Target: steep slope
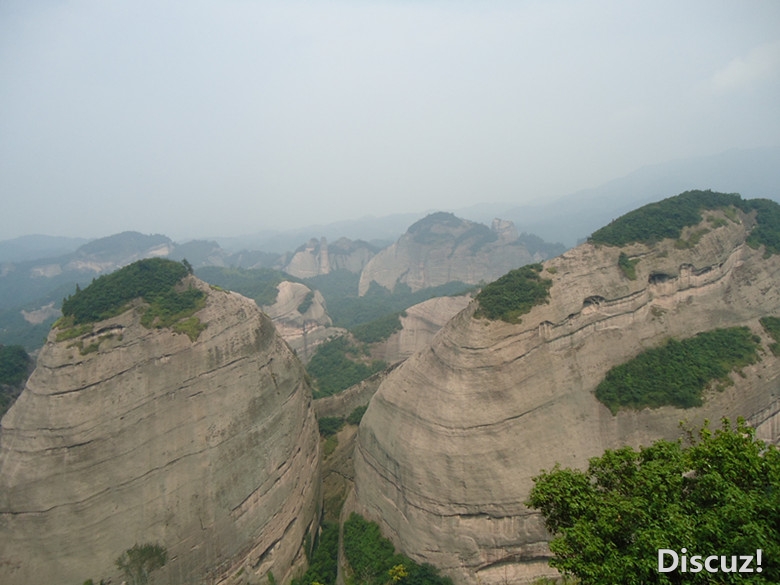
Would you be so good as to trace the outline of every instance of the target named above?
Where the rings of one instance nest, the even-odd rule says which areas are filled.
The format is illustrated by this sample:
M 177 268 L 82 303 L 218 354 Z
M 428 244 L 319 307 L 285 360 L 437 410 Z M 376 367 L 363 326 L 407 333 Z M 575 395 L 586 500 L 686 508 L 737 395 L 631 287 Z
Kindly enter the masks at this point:
M 272 320 L 277 330 L 304 363 L 312 356 L 317 347 L 330 337 L 342 333 L 343 329 L 332 327 L 332 321 L 327 312 L 324 299 L 319 291 L 313 291 L 304 284 L 282 280 L 277 286 L 278 292 L 274 305 L 265 305 L 261 308 Z
M 23 393 L 1 422 L 0 450 L 0 583 L 81 583 L 88 578 L 122 581 L 113 560 L 136 543 L 157 542 L 168 550 L 168 564 L 159 571 L 161 583 L 234 582 L 236 573 L 255 584 L 272 572 L 281 581 L 289 578 L 294 568 L 304 562 L 303 542 L 319 516 L 319 463 L 317 427 L 302 366 L 253 301 L 237 294 L 215 290 L 190 275 L 178 287 L 185 291 L 201 291 L 203 300 L 194 316 L 162 328 L 145 318 L 147 303 L 137 300 L 122 313 L 95 323 L 52 330 Z
M 390 335 L 388 339 L 378 343 L 371 350 L 372 355 L 388 363 L 393 363 L 406 359 L 418 351 L 428 346 L 435 335 L 448 321 L 467 306 L 472 298 L 466 295 L 454 296 L 436 297 L 414 305 L 405 310 L 399 317 L 400 329 Z
M 328 245 L 327 238 L 323 237 L 319 240 L 313 238 L 303 246 L 299 247 L 283 268 L 284 271 L 293 276 L 300 278 L 309 278 L 330 273 L 335 270 L 348 270 L 354 273 L 360 273 L 363 268 L 376 253 L 378 249 L 362 240 L 352 241 L 343 237 Z
M 370 260 L 362 272 L 359 287 L 359 295 L 365 295 L 373 282 L 392 291 L 397 284 L 405 284 L 413 291 L 457 281 L 472 284 L 492 280 L 511 269 L 546 258 L 542 253 L 532 254 L 518 238 L 518 234 L 512 223 L 495 219 L 491 227 L 458 218 L 450 213 L 439 212 L 428 216 L 412 225 L 398 241 L 380 252 Z
M 702 224 L 685 227 L 676 239 L 616 246 L 585 244 L 545 263 L 537 278 L 551 281 L 548 300 L 508 314 L 513 323 L 479 317 L 485 310 L 477 300 L 445 326 L 428 349 L 416 354 L 388 376 L 373 398 L 361 424 L 355 456 L 355 508 L 381 524 L 383 531 L 409 556 L 445 569 L 458 583 L 529 582 L 538 575 L 549 574 L 547 534 L 539 516 L 524 506 L 534 476 L 558 462 L 565 466 L 584 467 L 589 458 L 626 443 L 635 446 L 681 435 L 680 420 L 695 428 L 705 419 L 745 416 L 763 438 L 776 441 L 780 438 L 780 359 L 767 349 L 771 341 L 758 321 L 760 317 L 780 314 L 780 255 L 766 255 L 767 246 L 746 243 L 756 231 L 756 211 L 728 206 L 704 212 Z M 612 412 L 594 397 L 594 391 L 610 369 L 671 338 L 688 338 L 701 331 L 745 325 L 762 340 L 761 360 L 730 376 L 733 384 L 720 391 L 707 389 L 701 408 L 680 409 L 669 406 Z

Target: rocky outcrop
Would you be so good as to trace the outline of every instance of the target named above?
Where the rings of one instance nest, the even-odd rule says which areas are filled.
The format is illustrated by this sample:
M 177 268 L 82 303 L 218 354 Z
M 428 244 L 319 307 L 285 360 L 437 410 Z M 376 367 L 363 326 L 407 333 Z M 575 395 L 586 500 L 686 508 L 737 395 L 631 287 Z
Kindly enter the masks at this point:
M 439 212 L 432 214 L 412 225 L 398 241 L 380 252 L 368 262 L 361 275 L 358 292 L 361 296 L 367 293 L 373 282 L 390 290 L 400 283 L 406 284 L 413 291 L 457 281 L 472 284 L 491 281 L 510 270 L 526 264 L 542 260 L 547 257 L 541 253 L 532 254 L 524 244 L 518 240 L 517 231 L 511 223 L 496 219 L 491 227 L 458 218 L 452 214 Z
M 347 270 L 354 273 L 360 273 L 376 252 L 375 248 L 369 244 L 360 240 L 352 241 L 346 238 L 341 238 L 329 245 L 325 237 L 318 240 L 313 238 L 306 244 L 298 249 L 282 270 L 297 278 L 308 278 L 329 273 L 336 270 Z
M 430 347 L 407 360 L 382 383 L 362 420 L 355 456 L 355 508 L 380 524 L 385 535 L 412 558 L 441 567 L 459 583 L 523 583 L 550 572 L 548 538 L 540 516 L 524 506 L 534 477 L 557 462 L 568 467 L 585 467 L 589 458 L 623 445 L 644 446 L 659 438 L 679 438 L 681 419 L 695 429 L 706 419 L 743 416 L 756 427 L 759 436 L 776 442 L 780 437 L 780 360 L 766 349 L 770 340 L 757 321 L 762 316 L 780 313 L 780 259 L 744 244 L 753 220 L 742 213 L 735 221 L 712 211 L 708 234 L 687 227 L 680 242 L 699 242 L 687 248 L 668 239 L 652 247 L 638 244 L 620 248 L 584 244 L 546 263 L 542 276 L 552 280 L 550 303 L 534 307 L 518 324 L 475 318 L 476 301 L 447 324 L 434 339 Z M 670 407 L 620 411 L 614 416 L 592 393 L 609 369 L 672 337 L 684 338 L 712 328 L 745 325 L 762 338 L 764 350 L 761 361 L 732 376 L 734 384 L 722 391 L 709 390 L 702 407 L 683 410 Z M 630 280 L 617 265 L 621 250 L 636 262 L 636 280 Z
M 308 362 L 318 346 L 331 337 L 335 335 L 343 334 L 344 330 L 332 326 L 332 321 L 327 312 L 324 299 L 320 291 L 313 291 L 303 284 L 283 280 L 277 287 L 278 292 L 276 302 L 272 305 L 262 306 L 263 311 L 272 319 L 277 330 L 304 363 Z
M 319 504 L 319 460 L 317 426 L 301 364 L 254 302 L 237 294 L 215 290 L 190 276 L 190 283 L 207 293 L 206 306 L 195 314 L 206 327 L 193 343 L 187 334 L 141 326 L 139 306 L 98 324 L 82 337 L 57 342 L 57 329 L 52 331 L 22 395 L 2 420 L 0 449 L 0 582 L 17 584 L 80 583 L 89 578 L 122 582 L 113 560 L 136 543 L 158 543 L 167 549 L 169 562 L 158 574 L 164 583 L 230 583 L 265 583 L 271 571 L 279 582 L 285 582 L 304 561 L 304 536 L 316 526 Z
M 406 309 L 400 316 L 401 329 L 393 334 L 376 348 L 372 350 L 372 355 L 378 356 L 388 363 L 394 363 L 406 359 L 418 351 L 428 346 L 437 332 L 453 317 L 469 304 L 471 297 L 466 295 L 448 297 L 437 297 L 424 301 Z

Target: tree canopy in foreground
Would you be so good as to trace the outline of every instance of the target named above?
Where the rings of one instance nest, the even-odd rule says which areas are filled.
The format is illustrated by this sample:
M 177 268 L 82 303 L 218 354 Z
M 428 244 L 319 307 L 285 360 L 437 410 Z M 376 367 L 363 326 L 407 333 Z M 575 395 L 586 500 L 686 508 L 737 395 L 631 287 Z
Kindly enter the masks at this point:
M 722 428 L 713 432 L 707 424 L 696 437 L 689 433 L 690 445 L 662 440 L 637 451 L 630 447 L 605 452 L 603 456 L 591 459 L 587 471 L 556 468 L 537 476 L 527 504 L 541 511 L 547 527 L 554 536 L 550 546 L 554 556 L 549 564 L 565 574 L 576 576 L 582 585 L 599 584 L 677 584 L 719 583 L 761 584 L 780 583 L 780 450 L 756 439 L 754 431 L 741 420 L 734 426 L 724 418 Z M 659 571 L 659 552 L 662 548 L 675 551 L 679 559 L 700 556 L 699 565 L 707 556 L 719 556 L 710 566 L 716 573 L 689 563 L 683 572 L 681 561 L 676 571 Z M 755 558 L 752 564 L 753 572 L 739 572 L 742 562 L 740 556 L 756 556 L 759 548 L 762 552 L 762 571 L 758 573 Z M 737 571 L 725 572 L 720 564 L 723 556 L 725 568 L 732 568 L 732 556 L 737 556 Z M 670 554 L 664 561 L 664 569 L 672 565 Z

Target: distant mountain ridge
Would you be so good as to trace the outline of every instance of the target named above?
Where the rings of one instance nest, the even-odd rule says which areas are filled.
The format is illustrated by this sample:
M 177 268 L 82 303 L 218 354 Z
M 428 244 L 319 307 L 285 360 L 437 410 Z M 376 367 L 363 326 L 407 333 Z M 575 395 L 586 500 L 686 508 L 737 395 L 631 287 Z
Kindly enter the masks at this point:
M 359 295 L 365 295 L 374 283 L 391 291 L 398 285 L 406 285 L 413 291 L 436 286 L 455 281 L 471 284 L 491 281 L 513 268 L 539 261 L 563 252 L 563 246 L 546 244 L 541 245 L 538 238 L 519 235 L 513 223 L 495 218 L 490 228 L 483 224 L 459 218 L 452 213 L 438 212 L 429 215 L 413 224 L 398 241 L 381 251 L 369 261 L 362 272 L 359 287 Z
M 572 247 L 609 221 L 645 204 L 691 189 L 709 189 L 722 192 L 736 192 L 747 198 L 768 198 L 780 201 L 780 146 L 754 149 L 733 149 L 716 155 L 673 161 L 641 168 L 625 176 L 596 187 L 579 191 L 546 204 L 518 206 L 503 211 L 502 216 L 513 221 L 522 229 L 533 233 L 546 240 L 563 242 L 567 247 Z

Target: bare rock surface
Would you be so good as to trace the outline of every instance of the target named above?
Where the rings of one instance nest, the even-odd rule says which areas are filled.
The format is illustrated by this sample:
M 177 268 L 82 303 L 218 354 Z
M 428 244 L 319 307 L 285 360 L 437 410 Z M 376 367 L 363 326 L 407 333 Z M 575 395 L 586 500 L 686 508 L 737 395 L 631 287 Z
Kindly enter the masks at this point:
M 308 278 L 329 273 L 336 270 L 347 270 L 354 273 L 359 273 L 374 255 L 377 249 L 367 243 L 359 240 L 353 241 L 346 238 L 341 238 L 329 245 L 325 237 L 318 240 L 314 238 L 295 252 L 283 269 L 287 273 L 299 278 Z
M 56 342 L 57 329 L 52 331 L 22 395 L 2 420 L 0 458 L 0 582 L 18 585 L 46 583 L 83 583 L 86 579 L 122 581 L 113 560 L 136 543 L 159 543 L 168 550 L 169 563 L 158 572 L 162 583 L 233 583 L 267 582 L 269 571 L 283 583 L 304 563 L 304 536 L 317 521 L 320 495 L 318 435 L 311 397 L 300 362 L 252 301 L 234 293 L 213 290 L 192 276 L 190 282 L 208 293 L 206 306 L 195 315 L 207 326 L 195 341 L 169 329 L 147 329 L 139 323 L 139 306 L 95 325 L 93 332 L 80 338 Z M 88 347 L 97 342 L 98 350 L 81 354 L 76 342 Z
M 319 291 L 313 291 L 304 284 L 287 281 L 283 281 L 277 286 L 278 292 L 276 302 L 272 305 L 262 306 L 263 311 L 271 318 L 279 333 L 296 353 L 303 362 L 307 363 L 318 346 L 331 337 L 341 334 L 344 330 L 332 326 L 332 321 L 327 312 L 324 298 Z
M 384 343 L 382 359 L 390 364 L 406 359 L 418 351 L 428 346 L 437 332 L 453 317 L 469 304 L 471 297 L 466 295 L 447 297 L 437 297 L 424 301 L 406 309 L 400 317 L 401 329 L 390 336 Z
M 417 222 L 395 243 L 381 251 L 369 261 L 363 270 L 359 285 L 359 295 L 365 295 L 373 282 L 392 291 L 398 283 L 406 284 L 413 291 L 457 281 L 472 284 L 491 281 L 510 270 L 546 258 L 539 253 L 533 254 L 518 239 L 517 231 L 511 222 L 499 220 L 494 221 L 492 227 L 458 218 L 449 213 L 435 213 Z
M 476 300 L 438 332 L 430 347 L 412 356 L 388 376 L 375 394 L 361 423 L 355 454 L 355 509 L 376 522 L 405 554 L 441 568 L 459 584 L 523 583 L 550 572 L 548 539 L 541 517 L 524 506 L 535 475 L 556 465 L 584 468 L 590 458 L 622 445 L 644 446 L 660 438 L 680 437 L 679 421 L 698 429 L 705 419 L 745 417 L 765 440 L 780 439 L 780 360 L 767 349 L 770 340 L 757 321 L 762 316 L 780 314 L 780 256 L 765 258 L 763 249 L 752 249 L 744 243 L 751 217 L 740 215 L 702 236 L 696 245 L 684 250 L 668 239 L 652 247 L 639 244 L 621 248 L 585 244 L 545 263 L 542 277 L 553 280 L 550 303 L 534 307 L 518 324 L 475 318 Z M 592 393 L 609 369 L 672 337 L 685 338 L 709 329 L 745 325 L 762 338 L 761 361 L 732 376 L 734 384 L 722 391 L 709 390 L 701 408 L 622 410 L 615 417 Z M 621 250 L 637 261 L 635 281 L 626 277 L 617 265 Z M 682 240 L 694 232 L 687 228 Z

